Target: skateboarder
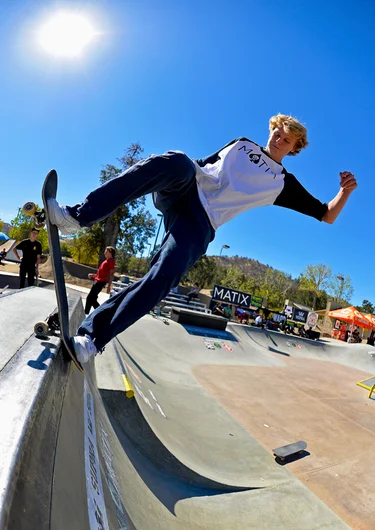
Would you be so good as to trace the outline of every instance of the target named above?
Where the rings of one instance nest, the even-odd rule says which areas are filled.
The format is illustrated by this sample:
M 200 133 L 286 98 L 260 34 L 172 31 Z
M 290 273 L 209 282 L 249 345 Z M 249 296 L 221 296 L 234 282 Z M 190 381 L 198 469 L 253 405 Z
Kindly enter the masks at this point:
M 21 241 L 14 249 L 14 253 L 21 262 L 20 267 L 20 283 L 19 288 L 21 289 L 25 287 L 25 280 L 27 275 L 28 281 L 28 287 L 33 286 L 35 281 L 35 276 L 38 276 L 38 270 L 42 251 L 42 247 L 40 242 L 36 240 L 38 236 L 39 232 L 37 229 L 33 228 L 30 233 L 30 237 Z M 21 259 L 17 250 L 21 250 L 23 254 Z
M 105 250 L 104 255 L 106 259 L 101 264 L 98 269 L 96 274 L 91 273 L 87 276 L 95 281 L 87 297 L 85 307 L 85 313 L 87 316 L 90 312 L 91 307 L 97 308 L 100 304 L 98 302 L 98 296 L 108 281 L 107 292 L 110 295 L 115 266 L 115 257 L 116 251 L 114 247 L 108 246 Z
M 242 212 L 255 207 L 273 204 L 292 209 L 330 224 L 337 218 L 351 193 L 357 185 L 354 175 L 348 171 L 340 173 L 339 192 L 328 204 L 324 204 L 309 194 L 296 178 L 283 167 L 282 160 L 287 155 L 296 155 L 308 145 L 306 128 L 293 117 L 279 114 L 269 120 L 270 135 L 265 148 L 246 138 L 235 139 L 215 153 L 203 159 L 193 160 L 181 151 L 169 151 L 161 155 L 152 155 L 131 167 L 118 177 L 107 182 L 90 193 L 83 202 L 72 206 L 60 206 L 54 198 L 48 202 L 49 219 L 65 234 L 72 233 L 82 227 L 88 227 L 112 214 L 118 207 L 151 192 L 155 206 L 163 213 L 166 234 L 161 247 L 152 260 L 150 269 L 144 277 L 109 299 L 85 319 L 73 341 L 78 360 L 83 363 L 102 350 L 108 342 L 151 310 L 179 281 L 181 277 L 204 254 L 218 227 Z

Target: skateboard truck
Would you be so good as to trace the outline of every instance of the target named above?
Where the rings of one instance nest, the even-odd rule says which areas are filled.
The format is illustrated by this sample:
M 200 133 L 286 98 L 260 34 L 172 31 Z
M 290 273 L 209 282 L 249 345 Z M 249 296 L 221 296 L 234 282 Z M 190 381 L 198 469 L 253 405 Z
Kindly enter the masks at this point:
M 37 322 L 34 326 L 34 332 L 37 337 L 42 337 L 47 335 L 56 331 L 60 331 L 60 326 L 58 313 L 56 312 L 51 314 L 50 314 L 46 320 Z
M 23 205 L 22 209 L 23 213 L 28 216 L 32 217 L 34 222 L 35 228 L 40 229 L 44 226 L 46 221 L 46 217 L 43 209 L 38 209 L 36 204 L 33 202 L 27 202 Z

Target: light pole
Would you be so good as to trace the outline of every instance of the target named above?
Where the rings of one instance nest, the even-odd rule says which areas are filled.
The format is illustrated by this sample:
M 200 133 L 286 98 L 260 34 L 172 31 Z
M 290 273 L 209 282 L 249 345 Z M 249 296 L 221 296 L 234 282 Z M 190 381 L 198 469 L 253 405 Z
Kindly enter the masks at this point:
M 223 245 L 222 246 L 220 252 L 220 257 L 222 254 L 223 249 L 229 249 L 230 247 L 231 246 L 225 244 Z
M 154 243 L 154 244 L 152 252 L 154 252 L 156 247 L 157 242 L 160 230 L 162 221 L 163 219 L 163 214 L 157 214 L 158 217 L 160 217 L 160 220 L 156 236 Z
M 341 281 L 339 293 L 338 302 L 341 303 L 341 299 L 343 291 L 343 286 L 345 279 L 343 276 L 339 275 L 336 275 L 337 279 Z

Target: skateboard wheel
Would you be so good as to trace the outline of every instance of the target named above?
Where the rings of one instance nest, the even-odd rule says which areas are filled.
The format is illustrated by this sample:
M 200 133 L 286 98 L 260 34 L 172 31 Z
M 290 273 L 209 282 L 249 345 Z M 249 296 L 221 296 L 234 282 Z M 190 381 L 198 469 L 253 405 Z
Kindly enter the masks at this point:
M 34 333 L 37 335 L 45 335 L 48 333 L 49 329 L 49 328 L 46 322 L 39 322 L 34 325 Z
M 28 202 L 24 204 L 22 208 L 23 213 L 29 216 L 30 216 L 34 214 L 36 210 L 36 204 L 33 202 Z

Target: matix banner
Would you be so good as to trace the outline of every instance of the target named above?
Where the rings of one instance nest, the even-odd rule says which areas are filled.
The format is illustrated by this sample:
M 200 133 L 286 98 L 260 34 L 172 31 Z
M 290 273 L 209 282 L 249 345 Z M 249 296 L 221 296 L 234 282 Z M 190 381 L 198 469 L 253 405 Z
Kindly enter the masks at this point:
M 212 299 L 223 302 L 228 304 L 239 305 L 243 307 L 250 308 L 251 304 L 252 295 L 250 294 L 228 288 L 223 286 L 215 285 L 213 289 L 212 295 Z

